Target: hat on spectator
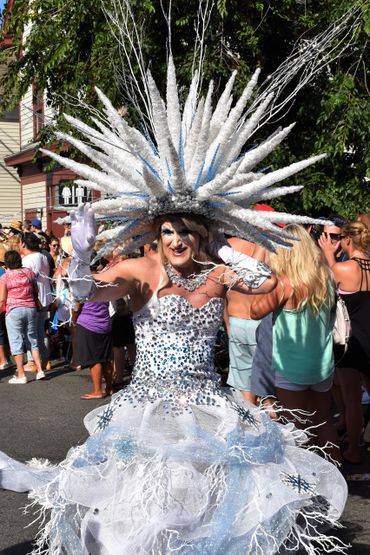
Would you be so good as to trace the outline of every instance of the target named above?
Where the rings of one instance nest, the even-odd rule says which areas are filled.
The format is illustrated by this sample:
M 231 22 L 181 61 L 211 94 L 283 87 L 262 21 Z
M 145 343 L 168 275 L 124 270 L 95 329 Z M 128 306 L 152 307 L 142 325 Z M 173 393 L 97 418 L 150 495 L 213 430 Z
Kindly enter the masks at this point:
M 32 226 L 41 228 L 42 227 L 42 223 L 41 220 L 37 219 L 33 219 L 31 222 Z
M 60 244 L 61 248 L 67 255 L 71 256 L 73 251 L 72 241 L 70 236 L 62 236 L 60 240 Z
M 14 220 L 11 221 L 9 227 L 13 232 L 18 233 L 22 233 L 22 222 L 14 219 Z
M 263 203 L 262 203 L 255 205 L 254 208 L 256 210 L 271 212 L 275 212 L 275 209 L 271 206 L 267 204 Z M 277 225 L 280 227 L 285 227 L 285 224 L 281 223 L 279 223 L 275 225 Z

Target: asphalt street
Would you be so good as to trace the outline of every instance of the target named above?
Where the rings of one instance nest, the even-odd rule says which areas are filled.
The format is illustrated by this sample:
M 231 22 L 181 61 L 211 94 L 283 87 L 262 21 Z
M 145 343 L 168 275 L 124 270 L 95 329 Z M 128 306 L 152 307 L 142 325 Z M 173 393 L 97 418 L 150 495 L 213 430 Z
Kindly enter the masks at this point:
M 70 447 L 82 443 L 87 435 L 82 422 L 84 415 L 90 410 L 107 401 L 81 401 L 80 395 L 89 391 L 89 380 L 88 371 L 72 371 L 59 367 L 47 373 L 47 379 L 36 382 L 33 374 L 29 375 L 30 382 L 26 385 L 10 385 L 6 383 L 12 372 L 8 371 L 1 372 L 0 395 L 0 449 L 18 460 L 26 461 L 32 458 L 46 458 L 55 464 L 64 458 Z M 370 555 L 370 454 L 365 447 L 367 462 L 362 466 L 344 468 L 345 473 L 357 479 L 349 482 L 350 494 L 342 522 L 345 528 L 337 532 L 341 539 L 353 546 L 347 551 L 351 555 Z M 27 495 L 4 491 L 0 491 L 0 555 L 25 555 L 32 550 L 32 541 L 37 531 L 37 524 L 33 523 L 34 515 L 29 512 L 25 514 L 24 509 L 28 502 Z

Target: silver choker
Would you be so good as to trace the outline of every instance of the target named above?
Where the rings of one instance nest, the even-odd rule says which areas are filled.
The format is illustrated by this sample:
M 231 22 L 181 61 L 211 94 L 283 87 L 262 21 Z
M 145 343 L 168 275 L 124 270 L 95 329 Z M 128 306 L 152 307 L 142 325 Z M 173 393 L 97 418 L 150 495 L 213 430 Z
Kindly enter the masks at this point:
M 170 280 L 173 284 L 183 288 L 191 292 L 198 288 L 206 282 L 208 277 L 208 273 L 192 274 L 189 278 L 185 278 L 176 272 L 169 262 L 165 267 L 166 272 Z

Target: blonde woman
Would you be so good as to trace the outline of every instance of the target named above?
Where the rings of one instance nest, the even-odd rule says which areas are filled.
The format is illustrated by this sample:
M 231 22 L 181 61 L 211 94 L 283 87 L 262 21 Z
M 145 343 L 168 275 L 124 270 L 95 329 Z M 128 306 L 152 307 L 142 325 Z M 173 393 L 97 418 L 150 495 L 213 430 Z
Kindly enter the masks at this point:
M 344 226 L 340 238 L 340 245 L 342 249 L 348 256 L 349 260 L 342 262 L 336 262 L 334 252 L 335 245 L 330 244 L 325 237 L 321 237 L 319 243 L 334 274 L 339 291 L 346 304 L 352 324 L 352 335 L 349 341 L 347 352 L 337 365 L 337 374 L 344 403 L 345 410 L 342 421 L 339 423 L 342 429 L 347 431 L 348 439 L 348 448 L 344 453 L 345 459 L 354 464 L 361 462 L 361 450 L 359 446 L 363 427 L 363 414 L 361 405 L 362 391 L 362 382 L 366 384 L 368 390 L 370 390 L 370 230 L 363 222 L 357 221 Z
M 291 409 L 301 409 L 314 412 L 314 424 L 321 424 L 317 429 L 317 443 L 323 447 L 328 441 L 337 444 L 338 438 L 331 419 L 330 408 L 330 392 L 333 378 L 334 366 L 332 332 L 330 324 L 330 312 L 334 302 L 334 286 L 330 270 L 323 262 L 320 252 L 306 230 L 299 225 L 289 225 L 285 229 L 297 239 L 290 250 L 279 248 L 275 254 L 271 255 L 271 265 L 278 280 L 278 285 L 274 291 L 255 300 L 252 305 L 251 312 L 252 318 L 259 319 L 273 312 L 273 322 L 272 368 L 275 373 L 275 383 L 277 396 L 284 408 Z M 333 448 L 330 454 L 339 460 L 340 456 L 338 448 Z

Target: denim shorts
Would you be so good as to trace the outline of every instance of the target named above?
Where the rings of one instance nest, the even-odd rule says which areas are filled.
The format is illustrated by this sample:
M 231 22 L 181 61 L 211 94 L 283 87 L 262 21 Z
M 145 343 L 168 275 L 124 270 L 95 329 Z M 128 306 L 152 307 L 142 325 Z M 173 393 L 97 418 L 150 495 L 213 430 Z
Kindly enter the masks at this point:
M 27 339 L 32 351 L 38 349 L 37 334 L 37 312 L 36 308 L 24 307 L 15 307 L 6 316 L 6 325 L 8 336 L 11 353 L 13 356 L 24 353 Z
M 328 392 L 331 388 L 333 383 L 334 371 L 330 376 L 324 380 L 318 383 L 309 385 L 294 384 L 285 379 L 281 374 L 276 371 L 275 374 L 275 386 L 278 388 L 285 389 L 291 391 L 302 391 L 309 390 L 322 393 Z

